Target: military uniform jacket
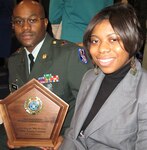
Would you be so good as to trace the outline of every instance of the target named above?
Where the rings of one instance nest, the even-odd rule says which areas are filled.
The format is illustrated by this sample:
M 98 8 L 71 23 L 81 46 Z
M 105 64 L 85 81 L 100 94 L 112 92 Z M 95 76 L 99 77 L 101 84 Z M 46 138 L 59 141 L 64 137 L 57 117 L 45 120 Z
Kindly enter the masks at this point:
M 11 90 L 19 88 L 33 78 L 35 78 L 39 80 L 47 75 L 51 76 L 51 77 L 55 78 L 55 81 L 52 80 L 51 83 L 43 83 L 44 85 L 70 105 L 62 130 L 63 132 L 65 128 L 69 126 L 73 113 L 75 104 L 75 102 L 80 85 L 83 75 L 88 69 L 92 67 L 92 65 L 88 59 L 88 55 L 87 54 L 87 59 L 85 54 L 81 54 L 80 55 L 81 49 L 83 53 L 83 49 L 75 44 L 71 43 L 67 41 L 59 40 L 54 39 L 47 34 L 47 35 L 43 44 L 39 52 L 32 70 L 30 74 L 29 75 L 28 66 L 28 62 L 26 54 L 26 52 L 23 47 L 21 48 L 17 51 L 10 57 L 8 61 L 9 77 L 9 82 L 10 88 Z
M 99 111 L 94 118 L 87 127 L 83 133 L 81 131 L 84 122 L 91 108 L 96 96 L 99 89 L 102 81 L 105 75 L 100 71 L 98 75 L 95 75 L 93 70 L 89 70 L 85 75 L 81 84 L 80 90 L 77 97 L 75 111 L 71 124 L 71 127 L 66 131 L 65 135 L 65 139 L 60 149 L 61 150 L 147 150 L 147 73 L 141 67 L 140 63 L 136 60 L 136 66 L 137 70 L 136 74 L 133 74 L 131 69 L 116 87 L 111 94 L 107 99 Z

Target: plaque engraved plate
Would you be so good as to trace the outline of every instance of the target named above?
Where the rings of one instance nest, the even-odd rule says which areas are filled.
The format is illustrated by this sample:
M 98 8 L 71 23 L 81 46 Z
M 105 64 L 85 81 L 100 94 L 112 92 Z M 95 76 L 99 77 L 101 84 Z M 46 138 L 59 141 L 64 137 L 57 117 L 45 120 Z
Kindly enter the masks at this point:
M 61 128 L 63 124 L 69 105 L 52 92 L 45 87 L 39 82 L 35 79 L 33 79 L 27 83 L 19 89 L 13 93 L 8 96 L 4 99 L 0 101 L 0 108 L 1 114 L 4 124 L 8 138 L 8 143 L 13 146 L 16 147 L 20 147 L 35 146 L 39 147 L 43 146 L 48 147 L 54 147 L 56 143 L 60 133 Z

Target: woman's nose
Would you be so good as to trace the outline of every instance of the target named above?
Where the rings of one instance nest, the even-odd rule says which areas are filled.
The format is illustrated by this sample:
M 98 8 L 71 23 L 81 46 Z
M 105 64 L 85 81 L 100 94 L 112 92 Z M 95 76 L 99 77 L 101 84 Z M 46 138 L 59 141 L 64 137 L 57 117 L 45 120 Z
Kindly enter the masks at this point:
M 100 53 L 108 53 L 111 49 L 111 47 L 109 43 L 105 42 L 101 42 L 99 45 L 98 50 Z

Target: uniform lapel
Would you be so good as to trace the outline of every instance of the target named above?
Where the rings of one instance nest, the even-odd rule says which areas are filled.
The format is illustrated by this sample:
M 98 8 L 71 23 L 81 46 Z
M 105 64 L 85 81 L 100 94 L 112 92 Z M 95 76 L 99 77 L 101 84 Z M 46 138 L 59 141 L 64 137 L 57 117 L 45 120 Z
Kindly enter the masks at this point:
M 126 110 L 136 99 L 136 94 L 135 96 L 137 85 L 140 77 L 141 76 L 136 74 L 134 77 L 130 72 L 129 72 L 119 85 L 116 88 L 109 98 L 106 101 L 93 120 L 89 125 L 85 131 L 85 135 L 86 137 L 88 136 L 101 127 L 108 122 L 113 119 L 117 116 L 122 112 Z
M 22 82 L 22 84 L 26 83 L 27 79 L 28 70 L 27 61 L 26 53 L 24 49 L 23 49 L 20 55 L 20 57 L 18 57 L 18 61 L 17 59 L 15 63 L 16 67 L 15 65 L 16 69 L 16 73 L 17 72 L 16 76 L 20 78 L 18 80 Z
M 32 70 L 29 77 L 29 80 L 33 78 L 37 78 L 41 75 L 45 74 L 47 71 L 47 69 L 51 66 L 52 62 L 52 51 L 51 46 L 52 38 L 47 35 L 43 44 L 39 52 L 35 62 Z

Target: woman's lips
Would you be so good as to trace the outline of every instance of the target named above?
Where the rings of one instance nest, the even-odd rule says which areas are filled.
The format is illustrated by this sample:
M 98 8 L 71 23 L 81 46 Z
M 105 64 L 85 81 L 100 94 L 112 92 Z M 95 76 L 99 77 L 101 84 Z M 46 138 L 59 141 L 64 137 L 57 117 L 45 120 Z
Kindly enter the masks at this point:
M 102 59 L 97 59 L 97 60 L 101 66 L 109 66 L 114 60 L 114 58 L 104 58 Z

